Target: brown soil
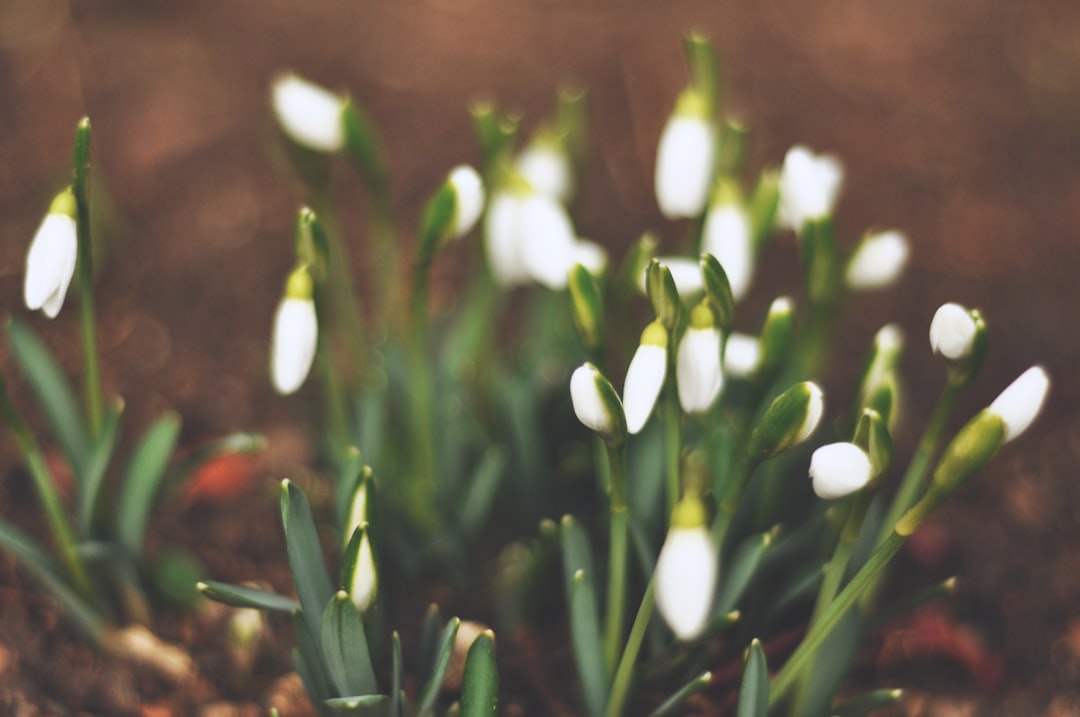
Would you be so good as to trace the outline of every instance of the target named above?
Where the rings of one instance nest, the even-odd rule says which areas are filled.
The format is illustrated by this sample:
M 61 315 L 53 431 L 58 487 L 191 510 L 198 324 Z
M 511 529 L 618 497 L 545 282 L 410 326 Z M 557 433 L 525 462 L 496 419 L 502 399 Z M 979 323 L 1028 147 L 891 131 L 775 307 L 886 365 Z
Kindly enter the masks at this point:
M 277 445 L 241 502 L 170 506 L 160 528 L 164 537 L 191 546 L 216 576 L 237 580 L 260 577 L 283 589 L 288 586 L 272 489 L 281 475 L 303 473 L 312 456 L 303 427 L 314 411 L 308 397 L 276 399 L 263 379 L 270 319 L 290 258 L 290 227 L 300 194 L 283 169 L 266 100 L 269 78 L 288 68 L 358 96 L 384 132 L 400 217 L 412 217 L 447 167 L 477 158 L 465 103 L 485 95 L 524 112 L 528 124 L 544 114 L 561 79 L 589 87 L 593 142 L 579 222 L 581 232 L 620 253 L 644 227 L 663 227 L 651 191 L 652 156 L 663 119 L 685 79 L 678 39 L 690 27 L 712 35 L 725 65 L 731 108 L 755 129 L 751 165 L 775 163 L 798 141 L 842 156 L 850 177 L 840 209 L 841 234 L 849 240 L 871 223 L 906 229 L 913 243 L 912 269 L 902 289 L 868 296 L 846 313 L 834 378 L 849 370 L 877 326 L 897 319 L 909 333 L 910 426 L 926 416 L 942 373 L 922 339 L 932 310 L 947 299 L 982 308 L 992 327 L 992 349 L 984 374 L 962 401 L 958 416 L 970 415 L 1029 364 L 1042 361 L 1055 379 L 1053 397 L 1035 430 L 1003 453 L 927 530 L 905 557 L 904 580 L 916 586 L 958 572 L 964 589 L 944 614 L 884 635 L 872 680 L 911 687 L 910 714 L 1080 714 L 1080 493 L 1072 461 L 1080 457 L 1077 384 L 1070 369 L 1080 360 L 1080 342 L 1067 317 L 1080 300 L 1080 171 L 1079 6 L 1066 0 L 854 3 L 841 0 L 590 4 L 569 2 L 348 2 L 102 0 L 94 3 L 0 1 L 0 305 L 20 313 L 24 251 L 52 192 L 65 181 L 74 124 L 85 113 L 93 119 L 98 194 L 111 198 L 115 229 L 98 294 L 106 387 L 128 397 L 129 425 L 141 425 L 167 407 L 184 416 L 186 442 L 235 430 L 261 430 Z M 288 666 L 282 647 L 269 650 L 249 681 L 236 677 L 210 639 L 219 617 L 163 618 L 161 635 L 189 646 L 201 678 L 195 688 L 106 662 L 70 637 L 48 600 L 0 555 L 0 710 L 16 714 L 255 714 Z M 76 365 L 77 312 L 67 311 L 52 323 L 31 319 L 69 367 Z M 5 444 L 0 489 L 5 518 L 32 503 Z M 345 186 L 342 215 L 363 266 L 361 209 Z M 567 699 L 560 696 L 536 711 L 563 712 Z M 757 302 L 773 291 L 763 279 Z

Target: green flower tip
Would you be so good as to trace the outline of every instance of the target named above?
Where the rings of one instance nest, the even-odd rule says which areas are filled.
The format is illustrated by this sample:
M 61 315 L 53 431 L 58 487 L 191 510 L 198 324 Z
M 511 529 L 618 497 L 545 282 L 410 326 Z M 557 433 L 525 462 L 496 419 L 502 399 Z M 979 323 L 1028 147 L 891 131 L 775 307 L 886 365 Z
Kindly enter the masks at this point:
M 49 207 L 48 213 L 66 216 L 76 220 L 77 217 L 77 206 L 75 198 L 71 188 L 66 188 L 55 196 Z
M 643 331 L 641 336 L 640 345 L 647 346 L 657 346 L 662 348 L 666 348 L 668 343 L 668 333 L 662 322 L 658 319 L 648 325 Z
M 682 91 L 677 99 L 673 115 L 677 117 L 705 120 L 709 119 L 709 108 L 708 99 L 696 87 L 688 87 Z
M 289 275 L 286 281 L 284 293 L 285 298 L 304 300 L 311 300 L 313 295 L 313 284 L 309 269 L 305 263 L 295 268 Z
M 708 521 L 705 507 L 698 495 L 694 493 L 687 493 L 678 502 L 672 511 L 671 526 L 680 528 L 693 529 L 706 526 Z
M 696 329 L 709 329 L 715 327 L 715 318 L 711 307 L 705 300 L 696 306 L 691 312 L 690 319 L 690 327 Z

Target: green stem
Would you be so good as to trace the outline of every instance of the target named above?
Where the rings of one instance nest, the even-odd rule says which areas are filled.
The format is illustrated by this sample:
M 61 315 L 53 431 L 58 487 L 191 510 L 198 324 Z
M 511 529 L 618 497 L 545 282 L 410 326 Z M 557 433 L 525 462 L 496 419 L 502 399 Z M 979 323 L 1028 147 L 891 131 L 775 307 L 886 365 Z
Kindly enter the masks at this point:
M 628 507 L 626 483 L 621 445 L 607 443 L 607 452 L 610 475 L 609 481 L 611 500 L 610 535 L 607 598 L 607 606 L 605 618 L 604 648 L 605 662 L 610 669 L 615 665 L 622 640 L 625 600 L 627 563 L 628 521 Z
M 654 589 L 654 582 L 650 580 L 641 602 L 613 679 L 608 701 L 605 717 L 620 717 L 623 711 L 631 682 L 634 666 L 646 633 L 646 630 L 655 606 Z
M 680 497 L 680 491 L 681 411 L 674 383 L 670 382 L 665 393 L 664 415 L 665 423 L 665 465 L 667 496 L 667 510 L 666 515 L 670 516 Z
M 331 445 L 331 453 L 335 466 L 341 466 L 348 448 L 352 443 L 347 410 L 344 399 L 344 391 L 330 344 L 324 337 L 325 332 L 320 329 L 318 341 L 320 361 L 327 422 L 328 440 Z
M 721 501 L 711 529 L 713 542 L 722 553 L 728 530 L 738 508 L 743 493 L 751 475 L 760 463 L 760 459 L 751 459 L 744 453 L 733 471 L 733 477 L 727 488 Z
M 74 175 L 72 189 L 75 198 L 79 274 L 84 386 L 87 415 L 91 439 L 96 440 L 101 434 L 104 414 L 96 330 L 95 308 L 93 298 L 94 279 L 88 190 L 91 134 L 89 119 L 84 117 L 77 126 L 74 154 Z
M 7 425 L 24 457 L 32 477 L 48 523 L 53 540 L 63 562 L 67 567 L 75 589 L 85 598 L 92 600 L 93 596 L 92 586 L 84 565 L 77 551 L 74 533 L 65 513 L 51 472 L 33 435 L 11 400 L 5 382 L 0 375 L 0 414 Z
M 863 566 L 850 582 L 828 606 L 811 627 L 801 643 L 773 679 L 770 689 L 769 702 L 770 707 L 776 706 L 793 686 L 797 677 L 802 673 L 821 645 L 847 612 L 874 583 L 881 572 L 906 541 L 906 537 L 894 532 L 878 547 L 867 563 Z
M 427 527 L 434 527 L 435 511 L 431 508 L 437 474 L 435 463 L 433 367 L 430 362 L 428 340 L 429 315 L 428 308 L 430 261 L 418 260 L 414 266 L 411 300 L 411 312 L 409 350 L 410 385 L 409 394 L 412 433 L 411 448 L 415 462 L 411 482 L 409 503 L 417 520 Z

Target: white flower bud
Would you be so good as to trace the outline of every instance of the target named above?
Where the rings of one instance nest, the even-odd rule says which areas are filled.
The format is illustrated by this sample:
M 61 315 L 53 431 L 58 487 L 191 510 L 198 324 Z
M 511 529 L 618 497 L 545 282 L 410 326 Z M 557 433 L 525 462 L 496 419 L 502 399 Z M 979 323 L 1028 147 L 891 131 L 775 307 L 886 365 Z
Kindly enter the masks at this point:
M 571 399 L 576 416 L 583 425 L 604 436 L 616 434 L 619 430 L 616 417 L 612 415 L 610 408 L 600 392 L 598 381 L 605 380 L 596 367 L 590 363 L 586 363 L 574 370 L 571 377 L 570 386 Z
M 292 394 L 302 385 L 311 368 L 316 350 L 318 326 L 315 306 L 312 296 L 311 280 L 306 267 L 298 267 L 290 276 L 286 286 L 285 294 L 277 309 L 274 321 L 271 354 L 271 379 L 276 390 L 283 395 Z
M 655 589 L 657 608 L 677 638 L 686 641 L 698 637 L 706 626 L 710 615 L 717 578 L 718 562 L 717 550 L 706 526 L 685 527 L 674 525 L 669 531 L 657 561 L 655 572 Z
M 534 142 L 517 158 L 516 169 L 529 183 L 535 191 L 563 202 L 569 199 L 572 188 L 572 172 L 569 159 L 563 151 L 549 142 Z
M 352 574 L 348 590 L 349 597 L 361 612 L 366 611 L 374 602 L 377 595 L 378 579 L 371 542 L 366 529 L 362 535 L 357 558 L 357 563 Z
M 787 151 L 781 173 L 780 184 L 780 199 L 778 219 L 781 224 L 797 231 L 801 230 L 806 221 L 830 215 L 833 211 L 843 179 L 843 168 L 834 157 L 827 155 L 816 155 L 804 146 L 796 146 Z
M 874 234 L 866 237 L 856 249 L 847 266 L 846 281 L 848 288 L 855 291 L 882 288 L 894 282 L 901 274 L 909 256 L 909 245 L 905 235 L 895 230 Z
M 739 378 L 748 378 L 754 373 L 760 364 L 761 356 L 760 342 L 757 337 L 733 331 L 728 337 L 725 346 L 723 361 L 723 370 L 725 374 Z
M 527 272 L 534 280 L 553 290 L 563 290 L 566 286 L 568 273 L 574 262 L 575 231 L 565 208 L 553 198 L 537 193 L 531 193 L 522 204 L 521 235 L 522 258 Z
M 867 454 L 857 445 L 847 442 L 841 442 L 822 446 L 815 450 L 811 458 L 809 472 L 815 494 L 820 498 L 828 500 L 844 497 L 864 487 L 871 480 L 872 464 Z
M 703 229 L 702 252 L 713 255 L 722 266 L 729 282 L 733 298 L 737 301 L 741 299 L 749 288 L 754 270 L 754 259 L 751 226 L 745 211 L 733 204 L 712 208 L 707 215 Z
M 677 111 L 669 119 L 663 130 L 658 147 L 655 177 L 655 188 L 659 207 L 665 216 L 672 219 L 696 217 L 703 212 L 711 185 L 714 171 L 716 144 L 714 129 L 705 117 L 695 114 L 682 114 Z
M 272 84 L 272 105 L 281 127 L 298 144 L 319 152 L 334 153 L 341 150 L 345 143 L 343 120 L 345 99 L 290 72 L 277 78 Z
M 598 276 L 603 274 L 607 267 L 608 263 L 607 251 L 601 245 L 586 239 L 578 238 L 572 248 L 572 258 L 570 263 L 571 267 L 575 264 L 581 264 L 591 275 Z
M 26 306 L 32 310 L 41 309 L 48 318 L 55 318 L 61 309 L 77 263 L 78 247 L 76 221 L 68 214 L 51 211 L 45 217 L 34 236 L 27 255 L 24 294 Z
M 1037 416 L 1043 406 L 1049 390 L 1049 378 L 1044 368 L 1036 365 L 1024 372 L 993 401 L 987 410 L 1001 419 L 1005 427 L 1004 441 L 1009 441 L 1017 437 L 1027 429 Z
M 470 232 L 479 219 L 484 205 L 485 194 L 482 179 L 473 167 L 466 165 L 459 165 L 450 172 L 448 181 L 455 194 L 454 231 L 454 237 L 460 237 Z
M 955 361 L 963 359 L 970 355 L 973 349 L 977 330 L 977 323 L 969 310 L 957 303 L 947 303 L 938 308 L 930 324 L 929 337 L 932 350 L 950 360 Z
M 704 291 L 704 284 L 699 261 L 686 257 L 659 257 L 658 261 L 670 271 L 677 292 L 682 299 L 689 300 Z M 646 293 L 648 268 L 647 264 L 640 276 L 639 287 L 642 293 Z
M 796 437 L 794 445 L 802 444 L 815 431 L 823 415 L 824 407 L 823 393 L 820 387 L 812 382 L 806 382 L 806 387 L 808 394 L 805 417 Z
M 522 254 L 522 207 L 526 196 L 505 189 L 494 193 L 485 218 L 485 243 L 487 259 L 496 283 L 505 288 L 525 283 L 530 279 Z
M 708 307 L 699 305 L 691 315 L 691 324 L 684 334 L 678 348 L 676 359 L 676 375 L 679 401 L 685 413 L 701 413 L 707 411 L 715 401 L 722 389 L 723 377 L 721 362 L 721 333 L 711 322 L 711 313 Z M 700 318 L 707 314 L 707 321 Z
M 629 365 L 624 384 L 623 399 L 627 429 L 630 434 L 637 434 L 642 430 L 652 412 L 663 386 L 666 375 L 667 361 L 667 333 L 660 321 L 655 321 L 644 330 L 641 341 Z

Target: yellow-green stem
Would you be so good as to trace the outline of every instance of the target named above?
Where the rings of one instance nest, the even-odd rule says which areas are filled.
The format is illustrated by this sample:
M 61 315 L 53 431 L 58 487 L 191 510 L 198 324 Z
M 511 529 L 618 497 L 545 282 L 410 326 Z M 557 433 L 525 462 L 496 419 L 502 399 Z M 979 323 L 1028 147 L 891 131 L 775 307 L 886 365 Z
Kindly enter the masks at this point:
M 89 202 L 90 126 L 88 118 L 83 118 L 77 128 L 74 153 L 74 173 L 72 189 L 76 204 L 77 249 L 79 272 L 84 391 L 90 436 L 95 442 L 100 436 L 103 423 L 103 405 L 93 292 L 94 284 Z
M 667 496 L 666 515 L 670 516 L 680 497 L 680 492 L 681 411 L 675 389 L 674 382 L 670 382 L 665 391 L 664 405 L 665 441 L 665 465 Z
M 435 514 L 432 503 L 437 476 L 434 439 L 434 400 L 433 367 L 429 358 L 428 330 L 429 322 L 428 308 L 430 261 L 421 259 L 414 266 L 411 299 L 411 315 L 408 351 L 409 357 L 410 385 L 409 389 L 411 438 L 410 450 L 415 460 L 412 472 L 409 503 L 415 519 L 427 528 L 434 528 Z
M 614 675 L 605 713 L 605 717 L 621 717 L 625 704 L 633 674 L 633 669 L 655 606 L 654 589 L 654 581 L 650 580 L 642 599 L 617 668 Z
M 614 668 L 622 644 L 626 585 L 628 526 L 628 507 L 626 483 L 621 444 L 607 443 L 609 474 L 610 506 L 610 535 L 607 598 L 607 606 L 605 618 L 604 649 L 605 661 L 610 670 Z

